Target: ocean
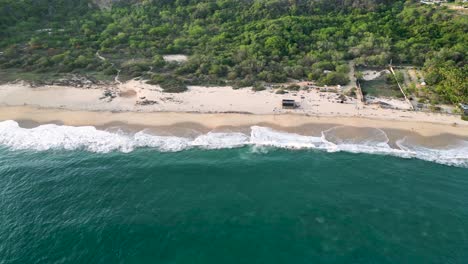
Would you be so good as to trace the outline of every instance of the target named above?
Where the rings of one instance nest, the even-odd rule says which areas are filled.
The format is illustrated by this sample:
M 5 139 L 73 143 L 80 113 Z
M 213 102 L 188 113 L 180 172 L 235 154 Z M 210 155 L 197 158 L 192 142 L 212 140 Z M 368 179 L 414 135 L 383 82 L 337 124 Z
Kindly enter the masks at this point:
M 237 132 L 204 134 L 194 139 L 151 135 L 144 133 L 130 135 L 98 130 L 92 127 L 77 128 L 53 125 L 44 125 L 31 129 L 20 128 L 15 121 L 3 121 L 0 125 L 0 263 L 297 263 L 468 263 L 468 156 L 464 145 L 448 149 L 430 149 L 412 144 L 405 138 L 398 141 L 399 149 L 385 144 L 385 132 L 374 130 L 372 140 L 360 140 L 359 144 L 340 141 L 338 131 L 325 133 L 320 137 L 302 136 L 254 126 L 250 135 Z

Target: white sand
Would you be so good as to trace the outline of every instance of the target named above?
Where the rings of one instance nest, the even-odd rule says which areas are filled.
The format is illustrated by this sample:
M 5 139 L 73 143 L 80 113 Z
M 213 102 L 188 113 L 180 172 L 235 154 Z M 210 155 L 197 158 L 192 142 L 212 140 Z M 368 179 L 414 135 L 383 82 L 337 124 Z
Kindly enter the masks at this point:
M 411 108 L 411 107 L 405 100 L 401 100 L 392 98 L 376 98 L 374 97 L 370 98 L 368 97 L 366 100 L 367 103 L 371 104 L 381 102 L 391 105 L 394 108 L 402 110 L 410 110 Z
M 184 62 L 188 60 L 188 56 L 180 54 L 176 54 L 172 55 L 164 55 L 163 58 L 166 62 Z
M 282 113 L 289 112 L 315 114 L 357 114 L 355 102 L 351 97 L 346 104 L 336 104 L 337 95 L 333 93 L 322 93 L 315 91 L 300 91 L 282 95 L 276 94 L 272 91 L 265 91 L 255 92 L 248 88 L 235 90 L 230 87 L 213 87 L 193 86 L 189 87 L 189 91 L 182 93 L 164 93 L 159 86 L 149 85 L 141 81 L 132 80 L 113 87 L 96 87 L 92 89 L 86 89 L 58 86 L 47 86 L 35 88 L 31 88 L 23 84 L 10 84 L 0 86 L 0 104 L 13 106 L 24 105 L 30 105 L 51 108 L 65 108 L 73 110 L 110 111 L 134 111 L 153 112 L 157 111 L 176 112 L 244 112 L 259 114 Z M 281 99 L 294 99 L 301 105 L 300 109 L 292 110 L 281 110 Z M 108 99 L 100 100 L 106 90 L 119 91 L 115 93 L 121 95 L 109 102 Z M 155 101 L 158 104 L 142 106 L 138 104 L 146 100 Z
M 337 95 L 333 93 L 322 93 L 315 90 L 311 91 L 301 91 L 284 95 L 278 95 L 271 91 L 254 92 L 250 89 L 233 90 L 229 87 L 190 87 L 189 91 L 177 94 L 163 93 L 160 87 L 146 84 L 140 81 L 133 80 L 117 86 L 105 86 L 86 89 L 58 86 L 48 86 L 33 88 L 23 84 L 12 84 L 0 85 L 0 111 L 6 112 L 6 108 L 10 109 L 8 113 L 0 117 L 4 119 L 19 117 L 7 106 L 27 106 L 35 108 L 60 109 L 78 111 L 131 112 L 190 112 L 205 113 L 246 112 L 260 115 L 297 114 L 318 117 L 331 119 L 327 122 L 336 122 L 337 117 L 364 117 L 372 124 L 373 120 L 396 121 L 403 121 L 414 130 L 418 130 L 419 123 L 438 123 L 451 128 L 457 123 L 457 131 L 463 134 L 468 134 L 468 123 L 461 120 L 459 116 L 387 109 L 382 109 L 375 105 L 359 106 L 353 98 L 343 104 L 335 102 Z M 294 99 L 302 106 L 298 109 L 286 110 L 281 108 L 281 99 Z M 100 99 L 106 89 L 112 89 L 123 95 L 117 97 L 110 102 Z M 156 101 L 157 104 L 141 106 L 137 103 L 145 100 Z M 232 120 L 228 118 L 223 124 L 229 124 Z M 393 122 L 389 122 L 388 127 L 392 127 Z M 252 121 L 252 114 L 248 117 Z M 354 119 L 354 123 L 360 123 Z
M 367 71 L 362 71 L 363 77 L 363 79 L 367 81 L 374 80 L 383 75 L 384 74 L 386 74 L 391 73 L 387 70 L 377 71 L 373 71 L 365 70 Z

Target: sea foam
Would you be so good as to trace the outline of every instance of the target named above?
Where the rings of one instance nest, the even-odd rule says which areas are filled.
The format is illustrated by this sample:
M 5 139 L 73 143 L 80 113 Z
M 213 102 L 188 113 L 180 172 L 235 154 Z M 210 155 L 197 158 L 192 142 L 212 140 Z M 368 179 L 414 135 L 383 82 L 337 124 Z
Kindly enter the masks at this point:
M 403 154 L 406 154 L 412 157 L 434 162 L 448 165 L 466 167 L 468 168 L 468 141 L 464 140 L 459 140 L 455 146 L 448 146 L 444 148 L 440 148 L 436 149 L 430 148 L 423 146 L 409 143 L 406 137 L 396 141 L 396 145 L 403 151 Z
M 29 129 L 20 127 L 17 122 L 9 120 L 0 122 L 0 144 L 14 150 L 23 150 L 28 149 L 40 151 L 57 149 L 72 150 L 84 150 L 92 152 L 105 153 L 115 151 L 130 152 L 137 148 L 149 147 L 164 152 L 173 152 L 193 148 L 212 149 L 235 148 L 249 145 L 257 147 L 265 146 L 292 149 L 317 149 L 332 152 L 342 151 L 356 153 L 364 153 L 390 155 L 406 158 L 417 158 L 448 165 L 468 167 L 468 142 L 461 140 L 457 146 L 443 149 L 430 148 L 409 143 L 406 137 L 395 142 L 398 148 L 393 148 L 388 144 L 389 140 L 384 131 L 377 129 L 373 130 L 367 137 L 359 139 L 339 138 L 340 127 L 333 128 L 322 132 L 320 137 L 302 135 L 277 131 L 267 127 L 252 126 L 250 135 L 237 132 L 210 132 L 194 138 L 188 138 L 172 136 L 156 136 L 143 131 L 132 134 L 99 130 L 91 126 L 78 127 L 49 124 Z

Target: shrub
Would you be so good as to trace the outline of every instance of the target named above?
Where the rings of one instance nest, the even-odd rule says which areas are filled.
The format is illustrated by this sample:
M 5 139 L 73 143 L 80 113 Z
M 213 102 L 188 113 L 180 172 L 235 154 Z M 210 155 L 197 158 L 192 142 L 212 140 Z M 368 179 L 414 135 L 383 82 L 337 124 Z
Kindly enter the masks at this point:
M 288 86 L 287 89 L 287 90 L 294 91 L 298 91 L 300 90 L 300 86 L 296 84 L 292 84 Z
M 349 81 L 347 74 L 340 73 L 336 72 L 331 72 L 329 73 L 321 78 L 320 77 L 319 83 L 322 85 L 346 85 Z
M 249 87 L 255 85 L 255 82 L 253 78 L 249 76 L 245 77 L 247 78 L 234 82 L 233 87 L 236 89 L 240 88 Z
M 145 72 L 149 70 L 150 70 L 151 65 L 151 61 L 141 60 L 130 60 L 121 64 L 121 66 L 122 72 L 131 76 L 136 77 L 141 75 Z
M 358 88 L 354 87 L 352 88 L 345 93 L 347 96 L 351 97 L 356 98 L 356 93 L 357 89 Z
M 264 84 L 260 83 L 255 83 L 255 84 L 252 88 L 253 91 L 262 91 L 267 89 L 265 87 Z
M 177 77 L 171 75 L 153 74 L 150 81 L 147 82 L 150 84 L 156 84 L 160 86 L 164 91 L 164 92 L 171 93 L 178 93 L 182 92 L 187 91 L 187 87 L 183 80 L 182 80 Z
M 285 94 L 288 92 L 284 91 L 286 90 L 280 89 L 276 91 L 276 94 Z
M 182 80 L 178 79 L 174 79 L 161 83 L 160 84 L 161 88 L 167 93 L 177 93 L 184 92 L 188 90 L 186 85 Z

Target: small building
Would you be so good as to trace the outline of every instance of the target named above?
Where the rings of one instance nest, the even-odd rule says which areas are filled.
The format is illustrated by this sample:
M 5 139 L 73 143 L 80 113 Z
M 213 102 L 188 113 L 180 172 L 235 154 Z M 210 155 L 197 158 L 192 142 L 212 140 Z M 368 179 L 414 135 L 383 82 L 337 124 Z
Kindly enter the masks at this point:
M 285 109 L 293 109 L 297 108 L 297 104 L 296 104 L 295 100 L 287 99 L 283 99 L 282 102 L 282 108 Z
M 468 115 L 468 104 L 464 104 L 460 103 L 460 107 L 463 112 L 464 115 Z

